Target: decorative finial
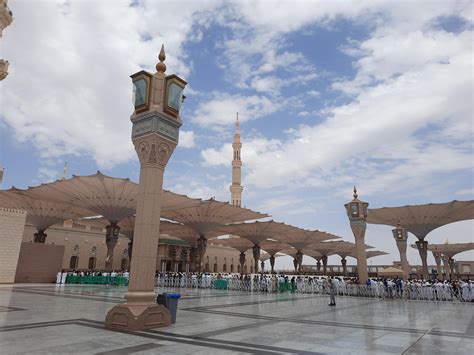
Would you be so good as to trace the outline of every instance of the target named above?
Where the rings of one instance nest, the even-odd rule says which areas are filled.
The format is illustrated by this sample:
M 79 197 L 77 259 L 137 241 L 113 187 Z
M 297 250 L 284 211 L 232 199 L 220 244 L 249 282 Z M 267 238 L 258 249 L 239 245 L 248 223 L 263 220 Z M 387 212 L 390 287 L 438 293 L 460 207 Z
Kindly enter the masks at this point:
M 356 199 L 358 198 L 358 196 L 356 186 L 354 186 L 353 192 L 354 192 L 353 196 L 355 200 Z
M 160 62 L 158 64 L 157 62 L 156 68 L 157 72 L 162 73 L 164 73 L 166 70 L 166 66 L 164 63 L 166 56 L 164 48 L 164 44 L 163 43 L 158 58 Z
M 398 218 L 397 228 L 401 228 L 401 223 L 399 219 Z
M 237 111 L 237 115 L 235 127 L 235 131 L 236 133 L 240 132 L 240 125 L 239 118 L 239 114 Z

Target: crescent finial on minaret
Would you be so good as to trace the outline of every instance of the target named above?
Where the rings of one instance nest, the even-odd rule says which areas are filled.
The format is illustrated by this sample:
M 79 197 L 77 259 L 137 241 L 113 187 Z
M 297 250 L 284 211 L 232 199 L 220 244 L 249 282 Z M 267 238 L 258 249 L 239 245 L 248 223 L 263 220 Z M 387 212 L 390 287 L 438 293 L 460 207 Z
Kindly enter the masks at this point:
M 356 186 L 354 186 L 353 192 L 354 192 L 353 196 L 355 200 L 356 199 L 358 198 L 358 196 Z
M 164 44 L 163 43 L 158 57 L 159 61 L 159 63 L 157 63 L 156 68 L 157 72 L 162 73 L 164 73 L 166 70 L 166 66 L 164 62 L 166 58 L 166 56 L 164 48 Z

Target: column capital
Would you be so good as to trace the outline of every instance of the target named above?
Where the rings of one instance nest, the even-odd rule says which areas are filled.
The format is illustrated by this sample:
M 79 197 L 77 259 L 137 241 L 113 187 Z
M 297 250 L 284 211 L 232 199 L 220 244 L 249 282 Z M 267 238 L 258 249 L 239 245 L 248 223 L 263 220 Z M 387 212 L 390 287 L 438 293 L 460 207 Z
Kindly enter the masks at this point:
M 134 145 L 142 167 L 156 167 L 164 170 L 176 146 L 174 142 L 164 138 L 157 134 L 151 134 L 149 135 L 140 137 L 133 140 Z
M 351 219 L 350 222 L 350 226 L 353 233 L 356 239 L 361 238 L 363 239 L 365 236 L 366 228 L 367 224 L 365 219 L 363 218 L 358 218 L 356 219 Z

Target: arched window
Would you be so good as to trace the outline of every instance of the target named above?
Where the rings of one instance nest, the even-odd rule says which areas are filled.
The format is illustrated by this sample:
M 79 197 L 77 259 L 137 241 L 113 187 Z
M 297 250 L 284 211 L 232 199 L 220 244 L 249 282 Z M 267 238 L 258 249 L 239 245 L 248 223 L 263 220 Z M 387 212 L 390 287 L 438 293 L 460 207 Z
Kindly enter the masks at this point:
M 76 244 L 73 249 L 71 258 L 70 259 L 69 268 L 72 269 L 76 269 L 78 266 L 79 257 L 80 249 L 79 245 Z
M 128 269 L 128 258 L 124 257 L 123 259 L 122 257 L 121 264 L 121 270 L 124 271 Z
M 72 257 L 71 255 L 69 266 L 70 269 L 76 269 L 78 265 L 78 257 L 77 255 L 73 255 Z
M 88 269 L 91 270 L 95 269 L 96 263 L 96 257 L 94 256 L 90 257 L 89 258 L 88 265 Z
M 91 256 L 96 256 L 98 252 L 98 248 L 95 246 L 93 246 L 91 250 Z
M 232 263 L 230 266 L 230 272 L 233 273 L 234 271 L 234 266 Z

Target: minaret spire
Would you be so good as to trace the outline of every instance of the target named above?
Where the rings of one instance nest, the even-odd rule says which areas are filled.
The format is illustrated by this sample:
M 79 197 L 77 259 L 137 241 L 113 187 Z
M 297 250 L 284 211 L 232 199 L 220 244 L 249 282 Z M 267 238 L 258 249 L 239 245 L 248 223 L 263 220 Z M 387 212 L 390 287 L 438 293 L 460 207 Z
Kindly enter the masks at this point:
M 237 112 L 237 116 L 235 126 L 234 138 L 232 146 L 233 148 L 232 173 L 232 183 L 230 187 L 231 197 L 231 204 L 237 206 L 241 206 L 243 188 L 241 184 L 241 169 L 242 165 L 241 156 L 241 149 L 242 145 L 240 141 L 240 125 L 238 113 Z
M 67 171 L 68 167 L 67 166 L 67 162 L 65 162 L 63 170 L 63 175 L 61 180 L 65 180 L 67 177 Z

